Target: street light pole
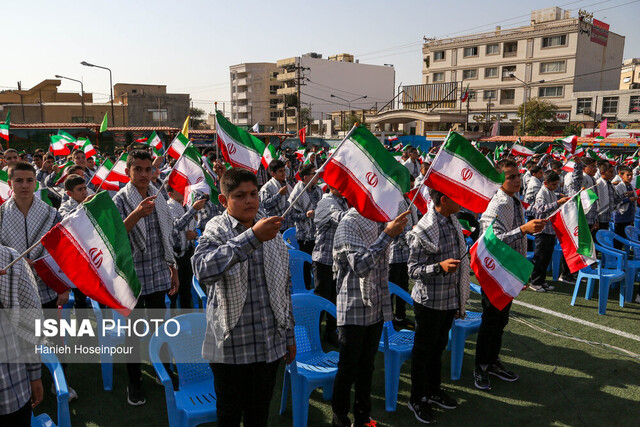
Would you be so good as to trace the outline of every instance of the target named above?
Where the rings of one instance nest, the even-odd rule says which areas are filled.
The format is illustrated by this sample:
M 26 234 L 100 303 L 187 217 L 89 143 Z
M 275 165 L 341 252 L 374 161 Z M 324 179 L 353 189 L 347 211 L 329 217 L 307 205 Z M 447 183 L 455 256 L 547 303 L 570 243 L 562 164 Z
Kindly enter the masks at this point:
M 333 94 L 330 94 L 330 98 L 331 97 L 337 98 L 345 102 L 347 102 L 349 111 L 349 115 L 351 115 L 351 103 L 361 99 L 366 99 L 367 97 L 367 95 L 361 96 L 354 99 L 350 100 L 345 99 Z M 364 116 L 364 110 L 363 112 L 363 118 Z
M 84 97 L 83 82 L 80 80 L 75 79 L 59 75 L 55 75 L 55 77 L 61 79 L 65 79 L 73 81 L 80 83 L 81 87 L 81 99 L 82 117 L 83 123 L 86 123 L 85 105 L 84 101 Z
M 110 81 L 110 100 L 112 113 L 111 122 L 111 126 L 115 126 L 114 122 L 115 118 L 114 119 L 115 113 L 114 106 L 113 89 L 112 76 L 112 72 L 110 68 L 93 64 L 89 63 L 85 61 L 81 61 L 81 65 L 90 67 L 94 67 L 104 69 L 109 71 Z

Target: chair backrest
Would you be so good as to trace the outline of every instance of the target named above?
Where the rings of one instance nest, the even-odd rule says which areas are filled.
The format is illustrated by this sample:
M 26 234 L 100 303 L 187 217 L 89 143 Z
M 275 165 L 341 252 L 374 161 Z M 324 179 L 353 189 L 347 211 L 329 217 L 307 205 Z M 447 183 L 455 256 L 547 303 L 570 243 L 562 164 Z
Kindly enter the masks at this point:
M 157 335 L 152 336 L 149 345 L 149 352 L 158 355 L 162 344 L 167 344 L 170 353 L 175 360 L 178 373 L 180 388 L 184 385 L 212 378 L 212 373 L 210 367 L 209 362 L 202 357 L 202 344 L 204 340 L 206 328 L 206 315 L 203 313 L 189 313 L 172 318 L 180 324 L 180 331 L 176 336 L 170 337 L 165 331 L 164 327 L 159 327 Z M 174 334 L 174 326 L 169 324 L 168 329 L 170 333 Z
M 625 233 L 628 239 L 632 240 L 633 241 L 640 242 L 640 229 L 636 227 L 630 225 L 625 227 Z M 636 212 L 640 212 L 640 209 L 639 211 Z
M 288 228 L 282 235 L 285 243 L 289 249 L 293 249 L 298 250 L 300 249 L 299 246 L 298 242 L 295 236 L 296 232 L 296 231 L 295 227 Z
M 406 291 L 401 288 L 397 285 L 392 282 L 388 282 L 389 291 L 390 295 L 395 295 L 403 300 L 408 304 L 412 305 L 413 307 L 413 301 L 410 294 Z
M 308 254 L 299 250 L 289 249 L 289 267 L 292 284 L 292 294 L 308 292 L 306 286 L 304 279 L 304 264 L 307 263 L 312 264 L 312 257 Z
M 326 299 L 316 295 L 310 294 L 294 294 L 292 297 L 292 304 L 293 314 L 295 321 L 295 333 L 297 353 L 301 355 L 306 353 L 322 351 L 322 347 L 320 339 L 320 315 L 324 310 L 331 316 L 336 317 L 336 306 Z

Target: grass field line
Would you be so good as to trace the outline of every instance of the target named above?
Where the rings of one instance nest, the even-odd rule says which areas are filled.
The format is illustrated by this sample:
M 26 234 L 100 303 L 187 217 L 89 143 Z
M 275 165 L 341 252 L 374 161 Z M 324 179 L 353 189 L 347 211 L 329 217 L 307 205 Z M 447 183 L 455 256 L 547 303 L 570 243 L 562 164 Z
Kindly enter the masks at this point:
M 616 329 L 601 325 L 581 319 L 558 312 L 514 299 L 512 303 L 534 310 L 570 321 L 594 328 L 629 339 L 640 342 L 640 336 L 622 331 Z

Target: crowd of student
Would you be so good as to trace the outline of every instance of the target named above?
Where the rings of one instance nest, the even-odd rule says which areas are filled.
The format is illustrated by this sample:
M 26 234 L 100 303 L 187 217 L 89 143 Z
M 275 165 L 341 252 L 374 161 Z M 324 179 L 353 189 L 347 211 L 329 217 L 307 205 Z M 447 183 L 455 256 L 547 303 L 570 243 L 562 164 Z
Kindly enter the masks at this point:
M 171 165 L 146 150 L 130 150 L 125 171 L 131 181 L 112 194 L 129 236 L 135 269 L 143 289 L 135 308 L 164 308 L 166 293 L 183 308 L 191 307 L 190 284 L 193 274 L 208 292 L 207 327 L 202 351 L 214 374 L 219 425 L 265 425 L 280 362 L 291 363 L 296 354 L 287 249 L 280 233 L 294 226 L 300 249 L 312 256 L 313 268 L 304 272 L 307 285 L 337 306 L 337 319 L 326 316 L 323 340 L 338 347 L 340 354 L 332 397 L 333 425 L 352 426 L 348 412 L 352 411 L 355 425 L 373 425 L 371 392 L 374 363 L 384 322 L 391 320 L 399 327 L 414 326 L 415 336 L 411 368 L 411 394 L 408 406 L 418 420 L 425 423 L 435 423 L 434 406 L 454 410 L 458 402 L 441 389 L 441 358 L 453 319 L 464 316 L 469 293 L 470 271 L 467 244 L 457 217 L 473 220 L 478 227 L 475 238 L 492 223 L 495 235 L 515 250 L 526 256 L 528 234 L 535 235 L 534 271 L 529 288 L 538 291 L 554 289 L 544 281 L 556 236 L 546 217 L 582 188 L 595 186 L 600 197 L 598 209 L 591 210 L 587 219 L 593 231 L 607 226 L 612 214 L 618 234 L 633 221 L 636 200 L 630 184 L 634 173 L 627 167 L 619 167 L 615 181 L 612 165 L 584 157 L 562 181 L 561 163 L 537 157 L 529 162 L 522 180 L 518 164 L 511 157 L 498 161 L 496 168 L 505 174 L 505 181 L 480 219 L 437 190 L 430 189 L 432 204 L 423 217 L 405 196 L 394 221 L 379 224 L 360 215 L 334 187 L 325 192 L 313 181 L 323 159 L 314 152 L 304 164 L 293 156 L 275 160 L 257 175 L 240 168 L 226 169 L 211 148 L 202 154 L 212 164 L 220 190 L 219 204 L 202 194 L 184 206 L 181 194 L 162 182 Z M 54 182 L 59 167 L 52 155 L 37 151 L 28 157 L 8 148 L 1 158 L 14 194 L 0 208 L 0 263 L 7 265 L 95 192 L 89 181 L 96 170 L 96 162 L 77 149 L 69 156 L 77 166 L 58 189 Z M 31 409 L 43 399 L 39 364 L 0 364 L 0 425 L 28 425 Z M 29 307 L 54 308 L 67 303 L 69 293 L 55 294 L 29 267 L 47 252 L 39 245 L 9 271 L 0 271 L 0 304 L 5 308 Z M 509 319 L 510 304 L 500 311 L 482 294 L 483 315 L 476 346 L 474 384 L 479 389 L 490 390 L 489 374 L 510 382 L 519 378 L 500 361 L 502 336 Z M 145 404 L 140 363 L 128 363 L 127 402 L 132 405 Z M 408 291 L 411 279 L 416 326 L 408 324 L 404 302 L 395 301 L 395 311 L 388 287 L 389 280 Z M 417 150 L 410 146 L 402 155 L 416 187 L 425 179 L 429 163 L 419 163 Z M 54 208 L 33 195 L 37 184 L 49 188 Z M 76 308 L 86 307 L 86 297 L 74 288 Z M 350 392 L 355 384 L 355 400 L 351 407 Z M 562 278 L 571 280 L 565 263 Z M 197 229 L 202 232 L 196 249 Z M 78 397 L 70 387 L 70 399 Z

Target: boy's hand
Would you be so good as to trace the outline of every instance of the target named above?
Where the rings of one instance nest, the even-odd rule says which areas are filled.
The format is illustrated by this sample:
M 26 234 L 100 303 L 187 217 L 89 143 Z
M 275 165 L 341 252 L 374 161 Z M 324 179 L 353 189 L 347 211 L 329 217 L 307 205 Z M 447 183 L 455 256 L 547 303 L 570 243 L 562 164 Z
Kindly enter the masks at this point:
M 170 289 L 167 293 L 171 296 L 177 294 L 179 287 L 179 280 L 178 273 L 176 268 L 172 266 L 169 266 L 171 277 L 171 285 Z
M 207 200 L 205 199 L 201 199 L 195 202 L 194 202 L 192 206 L 194 210 L 199 210 L 203 209 Z
M 135 210 L 136 214 L 141 218 L 150 215 L 153 211 L 155 207 L 155 202 L 157 196 L 150 196 L 144 199 L 138 206 Z
M 193 240 L 195 240 L 198 236 L 197 237 L 197 232 L 193 230 L 186 230 L 186 239 L 190 241 Z
M 452 273 L 456 271 L 458 268 L 461 261 L 459 260 L 452 259 L 448 259 L 439 263 L 444 272 L 448 273 Z
M 391 237 L 395 237 L 399 235 L 403 232 L 408 220 L 407 216 L 412 212 L 406 211 L 396 217 L 393 221 L 389 222 L 384 230 L 385 233 Z
M 288 189 L 287 185 L 284 185 L 278 192 L 278 194 L 282 196 L 287 194 Z
M 559 207 L 560 206 L 562 205 L 571 199 L 570 197 L 563 197 L 557 201 Z
M 252 228 L 253 231 L 257 239 L 261 242 L 271 240 L 276 237 L 280 229 L 282 224 L 283 218 L 278 216 L 272 216 L 274 217 L 263 218 L 256 222 Z
M 284 357 L 285 364 L 289 364 L 293 362 L 295 358 L 296 354 L 296 345 L 294 344 L 295 345 L 287 346 L 287 351 Z
M 534 234 L 539 232 L 543 230 L 548 220 L 542 219 L 534 219 L 521 226 L 520 228 L 523 234 Z
M 63 306 L 68 302 L 69 298 L 70 290 L 67 291 L 63 293 L 59 294 L 58 295 L 56 301 L 56 305 L 60 307 L 61 306 Z
M 42 402 L 44 393 L 43 392 L 43 386 L 40 378 L 36 380 L 30 381 L 31 391 L 31 407 L 34 408 Z

